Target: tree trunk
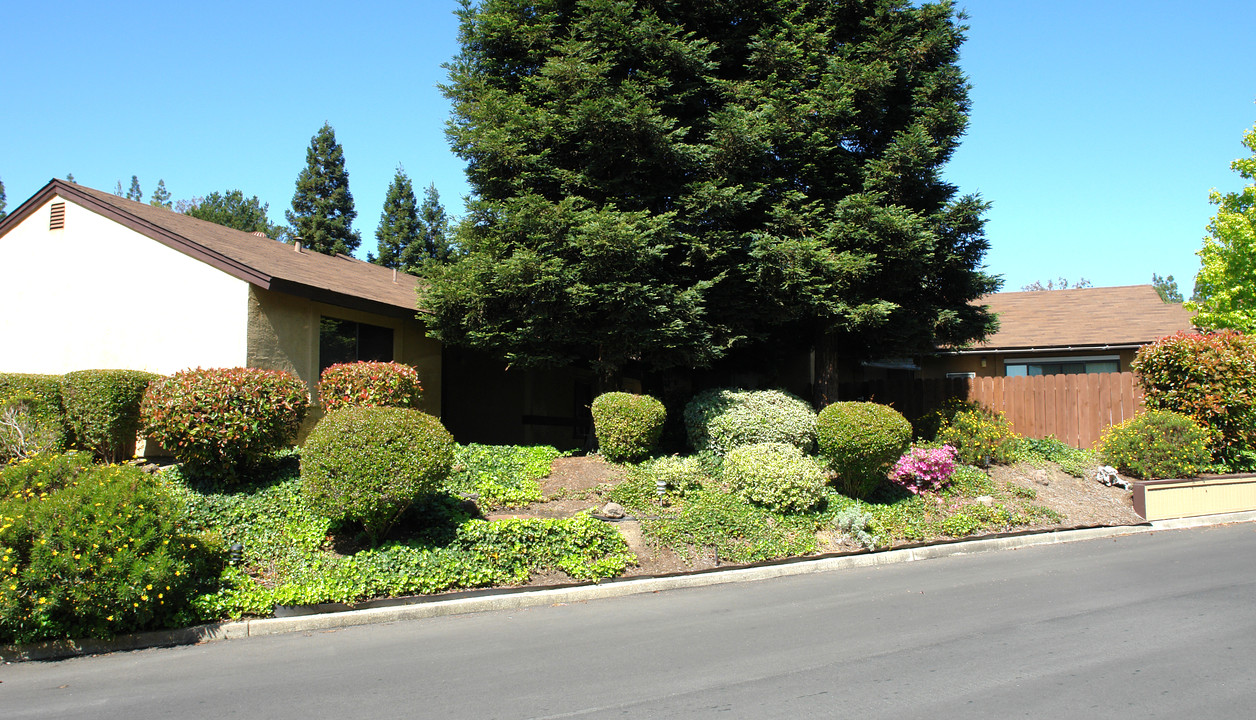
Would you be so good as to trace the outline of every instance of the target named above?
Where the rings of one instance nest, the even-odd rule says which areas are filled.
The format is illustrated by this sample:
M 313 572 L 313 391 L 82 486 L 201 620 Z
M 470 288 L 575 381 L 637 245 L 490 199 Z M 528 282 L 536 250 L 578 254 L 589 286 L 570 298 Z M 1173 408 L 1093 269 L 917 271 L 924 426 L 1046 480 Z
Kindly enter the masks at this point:
M 832 334 L 825 334 L 820 336 L 814 347 L 813 367 L 815 375 L 813 391 L 813 402 L 816 408 L 821 409 L 839 399 L 838 386 L 838 341 Z

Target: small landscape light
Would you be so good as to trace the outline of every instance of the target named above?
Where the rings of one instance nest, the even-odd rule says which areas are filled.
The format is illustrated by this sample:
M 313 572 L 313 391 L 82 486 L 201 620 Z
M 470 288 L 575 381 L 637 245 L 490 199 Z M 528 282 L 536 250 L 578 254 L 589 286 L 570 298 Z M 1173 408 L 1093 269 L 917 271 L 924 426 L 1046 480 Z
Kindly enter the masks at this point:
M 229 565 L 236 566 L 240 563 L 242 555 L 243 547 L 241 543 L 236 543 L 230 546 Z

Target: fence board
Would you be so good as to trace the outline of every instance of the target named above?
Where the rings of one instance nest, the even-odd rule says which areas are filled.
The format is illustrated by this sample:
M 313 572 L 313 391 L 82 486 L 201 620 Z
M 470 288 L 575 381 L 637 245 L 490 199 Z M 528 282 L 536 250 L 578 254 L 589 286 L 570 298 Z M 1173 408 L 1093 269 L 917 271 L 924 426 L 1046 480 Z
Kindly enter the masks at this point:
M 1016 432 L 1027 437 L 1042 438 L 1053 436 L 1074 447 L 1092 448 L 1107 428 L 1130 418 L 1143 409 L 1143 394 L 1132 373 L 1105 373 L 1107 374 L 937 379 L 890 382 L 880 380 L 841 384 L 837 392 L 840 400 L 868 400 L 893 406 L 910 419 L 917 418 L 941 407 L 947 399 L 954 397 L 980 403 L 988 408 L 1004 412 Z

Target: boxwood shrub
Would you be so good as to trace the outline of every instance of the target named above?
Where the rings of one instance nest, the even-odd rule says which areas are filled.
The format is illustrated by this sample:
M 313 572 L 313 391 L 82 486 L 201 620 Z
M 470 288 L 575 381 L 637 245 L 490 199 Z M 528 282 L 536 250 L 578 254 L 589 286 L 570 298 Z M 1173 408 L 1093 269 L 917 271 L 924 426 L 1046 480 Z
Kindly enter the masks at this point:
M 737 446 L 769 442 L 785 442 L 809 453 L 814 449 L 816 437 L 816 414 L 806 402 L 787 392 L 779 390 L 752 391 L 729 388 L 717 388 L 698 393 L 684 409 L 684 420 L 690 444 L 697 451 L 709 450 L 721 456 Z
M 199 369 L 179 371 L 169 378 L 160 378 L 149 385 L 141 407 L 141 419 L 146 433 L 171 452 L 194 474 L 210 474 L 233 480 L 239 472 L 293 443 L 308 407 L 308 393 L 306 384 L 290 373 L 252 368 Z
M 753 503 L 781 513 L 803 512 L 816 506 L 824 496 L 825 480 L 820 466 L 795 446 L 787 443 L 759 443 L 734 448 L 727 453 L 723 465 L 723 477 L 729 484 L 730 490 Z
M 356 362 L 331 365 L 323 371 L 319 385 L 319 398 L 324 409 L 329 412 L 340 407 L 350 406 L 402 407 L 418 408 L 421 398 L 422 388 L 417 370 L 409 365 L 393 362 Z
M 360 521 L 372 543 L 378 543 L 399 517 L 415 500 L 438 489 L 449 474 L 454 460 L 454 440 L 436 417 L 414 409 L 379 407 L 343 407 L 329 413 L 312 430 L 302 449 L 300 474 L 303 495 L 316 513 L 334 521 Z
M 639 395 L 623 392 L 609 392 L 599 395 L 593 402 L 591 408 L 595 433 L 600 454 L 613 462 L 637 461 L 649 456 L 655 448 L 662 432 L 667 412 L 662 402 L 648 395 Z
M 63 400 L 62 381 L 61 376 L 17 373 L 0 373 L 0 420 L 8 419 L 0 423 L 0 462 L 40 452 L 58 452 L 69 447 L 69 429 L 65 419 Z
M 1115 467 L 1123 473 L 1140 479 L 1187 478 L 1197 475 L 1211 460 L 1208 444 L 1209 432 L 1190 417 L 1180 413 L 1152 410 L 1138 415 L 1118 425 L 1109 428 L 1100 440 L 1098 451 L 1101 460 Z
M 0 468 L 0 575 L 0 643 L 23 643 L 54 639 L 107 638 L 120 633 L 179 626 L 195 621 L 189 602 L 214 582 L 222 566 L 220 548 L 208 546 L 205 538 L 188 533 L 185 510 L 155 478 L 133 467 L 92 465 L 90 455 L 77 453 L 68 455 L 45 454 Z
M 857 498 L 866 498 L 887 478 L 888 469 L 909 449 L 913 428 L 903 415 L 892 407 L 870 402 L 837 402 L 825 407 L 818 415 L 818 436 L 820 453 L 837 476 L 838 488 L 846 495 Z
M 77 449 L 91 452 L 99 459 L 111 463 L 129 458 L 133 454 L 135 441 L 140 425 L 140 407 L 148 384 L 159 377 L 155 374 L 136 370 L 84 370 L 67 373 L 63 378 L 63 399 L 66 418 L 73 432 Z

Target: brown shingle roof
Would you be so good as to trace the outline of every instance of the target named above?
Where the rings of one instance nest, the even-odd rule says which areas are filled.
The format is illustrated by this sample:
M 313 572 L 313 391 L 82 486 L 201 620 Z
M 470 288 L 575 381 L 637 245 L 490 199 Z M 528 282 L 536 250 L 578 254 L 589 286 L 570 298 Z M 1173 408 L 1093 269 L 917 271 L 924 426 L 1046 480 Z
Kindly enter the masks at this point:
M 106 192 L 54 179 L 13 213 L 0 228 L 20 221 L 55 195 L 83 206 L 159 242 L 257 286 L 341 306 L 394 316 L 415 316 L 417 278 L 346 256 L 330 256 L 304 249 L 297 253 L 295 246 L 260 237 L 140 202 L 131 201 Z
M 999 316 L 1000 329 L 983 343 L 976 345 L 975 349 L 1095 347 L 1144 344 L 1179 331 L 1192 329 L 1192 314 L 1181 305 L 1162 303 L 1152 284 L 1043 291 L 996 293 L 979 300 Z

